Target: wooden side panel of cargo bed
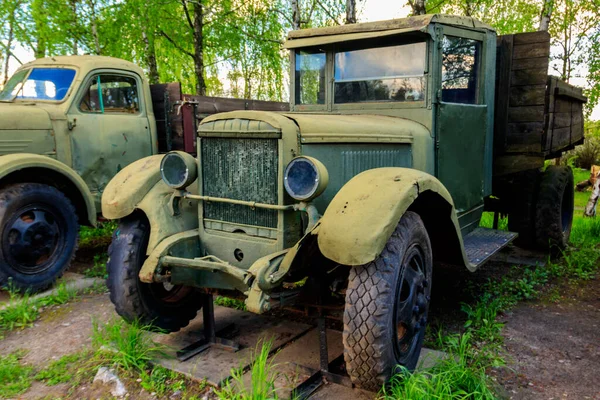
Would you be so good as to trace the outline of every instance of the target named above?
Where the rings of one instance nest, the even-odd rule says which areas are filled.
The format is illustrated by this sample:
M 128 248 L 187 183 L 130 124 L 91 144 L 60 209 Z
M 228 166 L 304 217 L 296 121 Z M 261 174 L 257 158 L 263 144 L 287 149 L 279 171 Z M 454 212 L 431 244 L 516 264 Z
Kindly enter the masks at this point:
M 519 34 L 499 36 L 497 42 L 496 106 L 494 126 L 494 151 L 496 155 L 508 153 L 539 153 L 543 150 L 542 146 L 544 133 L 545 122 L 546 88 L 550 49 L 550 35 L 546 32 L 531 32 Z

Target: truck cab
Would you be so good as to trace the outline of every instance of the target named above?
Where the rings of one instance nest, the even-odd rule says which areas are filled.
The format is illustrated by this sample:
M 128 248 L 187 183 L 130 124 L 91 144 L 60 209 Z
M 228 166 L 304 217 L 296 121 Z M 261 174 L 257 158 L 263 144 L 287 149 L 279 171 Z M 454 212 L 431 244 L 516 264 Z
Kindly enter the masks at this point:
M 213 326 L 211 294 L 243 297 L 248 310 L 260 314 L 281 307 L 317 305 L 317 310 L 343 308 L 345 367 L 354 385 L 376 391 L 397 371 L 397 366 L 415 369 L 425 333 L 434 269 L 445 263 L 474 271 L 520 234 L 544 248 L 565 246 L 569 238 L 574 190 L 569 167 L 542 168 L 545 160 L 581 142 L 581 91 L 547 76 L 549 35 L 534 33 L 498 38 L 492 28 L 469 17 L 427 15 L 408 18 L 290 32 L 286 45 L 291 55 L 291 112 L 235 111 L 210 115 L 197 126 L 196 157 L 180 152 L 138 161 L 120 172 L 108 185 L 101 200 L 104 216 L 120 220 L 119 234 L 113 238 L 108 268 L 108 284 L 116 311 L 128 321 L 142 321 L 174 332 L 182 327 L 203 307 L 206 326 Z M 483 210 L 508 213 L 516 232 L 478 228 Z

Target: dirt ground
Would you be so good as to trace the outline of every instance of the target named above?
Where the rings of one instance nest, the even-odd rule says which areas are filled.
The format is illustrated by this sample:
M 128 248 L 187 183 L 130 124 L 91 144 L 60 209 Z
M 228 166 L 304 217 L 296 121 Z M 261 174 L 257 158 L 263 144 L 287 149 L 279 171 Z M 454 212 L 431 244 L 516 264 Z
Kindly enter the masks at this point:
M 600 400 L 600 277 L 575 287 L 566 286 L 559 288 L 562 293 L 567 293 L 560 300 L 553 302 L 543 300 L 520 305 L 506 315 L 504 331 L 505 346 L 509 355 L 508 366 L 512 371 L 505 369 L 497 377 L 512 399 L 589 399 Z
M 508 366 L 493 372 L 511 399 L 600 399 L 600 278 L 577 286 L 566 284 L 558 289 L 558 293 L 567 293 L 560 298 L 547 296 L 539 301 L 523 303 L 503 316 L 505 345 L 508 356 Z M 82 295 L 72 303 L 42 311 L 42 317 L 33 327 L 20 331 L 9 332 L 0 343 L 0 354 L 4 355 L 19 349 L 28 350 L 23 362 L 41 368 L 51 361 L 64 355 L 80 351 L 91 343 L 92 320 L 103 322 L 117 316 L 106 294 Z M 461 325 L 460 301 L 465 300 L 458 294 L 464 285 L 476 285 L 491 276 L 503 273 L 509 266 L 493 262 L 489 268 L 476 274 L 456 274 L 450 272 L 438 275 L 436 289 L 438 294 L 432 305 L 432 325 L 447 324 Z M 91 386 L 81 387 L 68 397 L 68 385 L 47 386 L 35 381 L 33 385 L 21 398 L 32 399 L 48 397 L 55 398 L 107 398 L 108 394 Z M 154 397 L 135 388 L 130 389 L 130 398 L 149 399 Z M 333 390 L 328 398 L 337 400 Z

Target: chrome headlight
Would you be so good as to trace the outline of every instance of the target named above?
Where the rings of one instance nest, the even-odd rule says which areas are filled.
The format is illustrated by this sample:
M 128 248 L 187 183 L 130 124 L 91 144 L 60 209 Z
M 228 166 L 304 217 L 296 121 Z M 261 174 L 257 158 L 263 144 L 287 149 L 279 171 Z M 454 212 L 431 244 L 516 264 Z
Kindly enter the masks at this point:
M 173 151 L 166 154 L 163 158 L 160 166 L 161 176 L 164 182 L 170 187 L 176 189 L 184 189 L 196 180 L 197 176 L 197 167 L 195 158 L 187 153 L 179 151 Z
M 320 195 L 325 189 L 328 183 L 328 172 L 325 166 L 319 161 L 311 157 L 304 156 L 300 156 L 293 159 L 288 165 L 284 174 L 284 185 L 286 190 L 291 197 L 300 201 L 308 201 L 313 199 Z

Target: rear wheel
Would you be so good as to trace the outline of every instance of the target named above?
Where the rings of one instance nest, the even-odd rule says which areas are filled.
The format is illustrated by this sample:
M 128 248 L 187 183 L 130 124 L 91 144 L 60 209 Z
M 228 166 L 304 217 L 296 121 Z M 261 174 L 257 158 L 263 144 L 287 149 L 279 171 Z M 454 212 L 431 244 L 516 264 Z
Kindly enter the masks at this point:
M 5 187 L 0 192 L 0 284 L 6 285 L 10 279 L 13 287 L 19 290 L 35 292 L 42 290 L 53 284 L 63 273 L 69 265 L 77 249 L 78 233 L 77 214 L 69 199 L 56 188 L 38 183 L 23 183 Z
M 136 321 L 145 326 L 149 326 L 171 332 L 177 331 L 188 324 L 196 315 L 202 304 L 202 294 L 192 287 L 162 283 L 145 283 L 140 281 L 138 274 L 146 258 L 146 254 L 150 232 L 150 228 L 146 219 L 139 215 L 126 218 L 120 222 L 109 248 L 109 259 L 107 263 L 108 278 L 107 283 L 110 293 L 110 298 L 118 314 L 130 323 Z
M 407 212 L 402 218 L 381 254 L 371 263 L 351 268 L 346 296 L 343 339 L 345 360 L 348 373 L 355 384 L 367 390 L 378 391 L 386 381 L 396 373 L 399 365 L 413 371 L 417 364 L 423 342 L 431 291 L 432 269 L 432 256 L 430 240 L 424 225 L 419 215 L 413 212 Z
M 574 209 L 574 184 L 572 171 L 570 167 L 564 166 L 548 166 L 542 176 L 539 188 L 536 210 L 535 226 L 536 230 L 536 242 L 539 247 L 545 249 L 557 250 L 564 249 L 568 243 L 571 231 Z

